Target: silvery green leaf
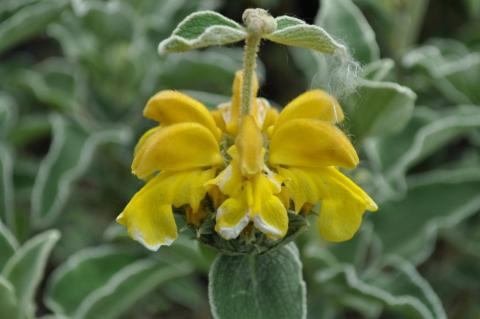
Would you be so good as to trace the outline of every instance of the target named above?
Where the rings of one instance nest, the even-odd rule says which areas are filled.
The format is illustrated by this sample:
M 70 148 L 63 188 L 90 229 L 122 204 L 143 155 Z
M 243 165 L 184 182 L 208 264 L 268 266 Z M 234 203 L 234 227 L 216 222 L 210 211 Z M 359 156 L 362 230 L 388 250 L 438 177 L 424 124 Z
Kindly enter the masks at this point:
M 375 232 L 381 241 L 383 254 L 397 255 L 416 263 L 420 263 L 430 256 L 433 251 L 437 235 L 439 230 L 451 228 L 480 210 L 480 199 L 478 191 L 480 187 L 480 172 L 477 167 L 452 170 L 439 170 L 413 176 L 407 179 L 406 187 L 407 191 L 404 196 L 398 196 L 380 204 L 380 208 L 375 217 L 371 219 L 375 227 Z M 405 237 L 406 232 L 409 236 Z
M 136 256 L 123 250 L 117 249 L 107 246 L 102 246 L 97 248 L 88 248 L 80 251 L 71 256 L 59 267 L 54 272 L 48 284 L 47 294 L 45 302 L 57 315 L 63 315 L 72 317 L 87 297 L 96 290 L 107 284 L 116 273 L 136 260 Z
M 0 137 L 5 137 L 8 132 L 15 126 L 17 118 L 17 106 L 14 99 L 8 95 L 0 91 Z
M 364 66 L 362 71 L 363 71 L 362 77 L 367 80 L 376 81 L 382 81 L 386 79 L 390 74 L 393 69 L 395 64 L 392 59 L 387 58 L 372 62 Z
M 21 8 L 11 16 L 5 20 L 0 25 L 0 52 L 4 51 L 12 47 L 18 43 L 40 32 L 60 14 L 65 7 L 67 3 L 66 1 L 50 1 L 38 1 L 35 3 Z
M 404 178 L 407 170 L 427 157 L 433 154 L 449 143 L 462 136 L 469 134 L 480 127 L 480 112 L 477 107 L 473 106 L 450 111 L 434 112 L 425 108 L 420 108 L 416 110 L 412 119 L 406 127 L 399 133 L 389 136 L 366 141 L 364 145 L 366 153 L 374 170 L 379 172 L 378 189 L 386 197 L 401 193 L 406 189 Z
M 0 318 L 15 318 L 18 316 L 19 312 L 18 302 L 15 293 L 15 289 L 9 281 L 4 278 L 5 277 L 0 276 Z
M 344 41 L 348 46 L 354 57 L 360 62 L 364 64 L 377 60 L 379 57 L 379 48 L 376 42 L 375 34 L 368 22 L 356 5 L 350 0 L 323 0 L 319 16 L 316 19 L 316 24 L 322 27 L 333 36 Z
M 300 318 L 306 318 L 306 299 L 305 284 L 302 277 L 302 266 L 298 255 L 298 251 L 294 244 L 289 244 L 275 250 L 259 255 L 230 256 L 226 255 L 219 255 L 211 267 L 209 278 L 209 296 L 212 313 L 215 319 L 229 319 L 260 318 L 265 319 Z
M 130 137 L 130 131 L 125 129 L 107 129 L 92 133 L 89 133 L 84 129 L 58 115 L 51 116 L 51 122 L 53 134 L 53 140 L 47 155 L 41 163 L 35 181 L 32 193 L 32 217 L 36 226 L 44 226 L 52 222 L 60 213 L 69 195 L 72 183 L 84 173 L 93 158 L 95 150 L 101 145 L 105 143 L 124 143 L 128 141 Z
M 75 70 L 73 66 L 63 59 L 57 58 L 51 58 L 37 64 L 33 67 L 26 68 L 17 70 L 11 80 L 17 88 L 23 91 L 25 95 L 30 94 L 38 101 L 46 105 L 61 111 L 71 111 L 78 108 L 79 103 L 75 94 Z
M 462 46 L 450 41 L 446 42 L 439 42 L 412 50 L 403 59 L 403 64 L 414 72 L 414 74 L 425 73 L 432 85 L 436 87 L 447 99 L 454 103 L 476 104 L 480 103 L 480 96 L 476 84 L 479 80 L 480 68 L 480 53 L 476 52 L 469 52 Z M 452 47 L 456 49 L 452 51 Z
M 271 41 L 286 45 L 312 49 L 323 53 L 332 54 L 338 51 L 341 53 L 346 53 L 346 48 L 341 44 L 334 40 L 325 30 L 318 26 L 307 24 L 301 20 L 286 16 L 280 16 L 275 19 L 277 22 L 277 30 L 272 33 L 266 35 L 263 37 Z
M 347 264 L 338 264 L 318 271 L 315 276 L 317 284 L 324 288 L 323 298 L 331 299 L 338 307 L 345 307 L 359 311 L 370 317 L 378 317 L 382 309 L 384 313 L 390 313 L 406 317 L 428 319 L 446 319 L 445 311 L 438 297 L 425 279 L 420 276 L 412 265 L 405 261 L 395 258 L 385 265 L 391 268 L 389 272 L 377 272 L 365 275 L 361 275 L 351 266 Z
M 162 264 L 150 259 L 143 259 L 130 264 L 114 274 L 108 282 L 91 293 L 84 299 L 73 317 L 76 319 L 96 319 L 100 313 L 102 318 L 111 319 L 118 318 L 127 310 L 139 300 L 163 283 L 191 273 L 192 269 L 187 262 L 180 262 L 169 265 Z
M 158 50 L 160 54 L 176 52 L 182 52 L 198 48 L 228 44 L 240 41 L 246 37 L 246 33 L 242 26 L 218 13 L 211 11 L 200 11 L 189 15 L 179 24 L 170 37 L 162 41 L 159 45 Z
M 34 314 L 35 308 L 34 300 L 35 292 L 43 277 L 44 270 L 49 256 L 55 244 L 61 236 L 57 230 L 52 230 L 40 234 L 30 239 L 21 247 L 14 254 L 5 265 L 0 275 L 10 282 L 15 291 L 15 295 L 18 301 L 19 308 L 28 318 Z
M 0 141 L 0 183 L 1 187 L 0 198 L 0 222 L 2 222 L 12 229 L 15 229 L 14 202 L 13 170 L 14 162 L 12 153 L 11 148 L 7 146 L 4 142 Z
M 14 254 L 18 247 L 18 243 L 16 239 L 13 235 L 0 220 L 0 253 L 1 251 L 0 258 L 0 273 L 4 267 L 7 262 Z
M 378 136 L 383 136 L 400 131 L 409 121 L 412 115 L 416 94 L 408 88 L 392 82 L 379 82 L 375 81 L 361 80 L 356 92 L 348 96 L 343 104 L 347 114 L 347 123 L 350 131 L 356 140 L 361 140 L 367 137 Z

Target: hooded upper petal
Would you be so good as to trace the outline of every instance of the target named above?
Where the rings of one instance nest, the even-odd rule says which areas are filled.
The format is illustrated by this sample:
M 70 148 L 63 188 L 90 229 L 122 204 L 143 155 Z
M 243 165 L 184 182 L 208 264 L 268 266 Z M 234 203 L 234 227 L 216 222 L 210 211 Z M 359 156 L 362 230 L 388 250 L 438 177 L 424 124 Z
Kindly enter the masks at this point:
M 186 170 L 194 168 L 207 167 L 221 164 L 223 161 L 217 141 L 211 132 L 205 126 L 195 123 L 179 123 L 148 131 L 146 137 L 141 139 L 137 148 L 132 165 L 132 172 L 140 178 L 144 179 L 149 177 L 152 173 L 163 170 L 172 171 Z
M 348 139 L 342 131 L 330 123 L 323 121 L 311 119 L 294 119 L 283 124 L 274 132 L 271 138 L 269 160 L 271 165 L 280 165 L 306 167 L 315 167 L 338 166 L 349 168 L 355 167 L 359 161 L 358 156 L 354 148 Z
M 315 119 L 329 122 L 334 124 L 343 121 L 344 117 L 343 111 L 335 98 L 320 90 L 311 90 L 302 94 L 287 104 L 280 114 L 276 123 L 276 127 L 280 128 L 282 124 L 295 119 L 304 118 Z
M 212 178 L 215 173 L 215 169 L 210 169 L 206 170 L 196 170 L 168 173 L 164 172 L 149 180 L 144 187 L 134 195 L 121 214 L 117 217 L 117 221 L 121 224 L 127 227 L 129 235 L 134 239 L 140 242 L 149 249 L 156 250 L 163 245 L 170 245 L 177 236 L 177 230 L 172 211 L 172 206 L 179 207 L 188 204 L 194 213 L 199 209 L 200 201 L 205 197 L 206 191 L 204 186 L 205 182 Z
M 215 137 L 219 139 L 221 135 L 221 130 L 217 127 L 214 119 L 206 107 L 198 101 L 178 91 L 166 90 L 159 92 L 149 99 L 143 113 L 146 118 L 152 119 L 158 122 L 163 126 L 177 123 L 186 122 L 198 123 L 208 128 Z

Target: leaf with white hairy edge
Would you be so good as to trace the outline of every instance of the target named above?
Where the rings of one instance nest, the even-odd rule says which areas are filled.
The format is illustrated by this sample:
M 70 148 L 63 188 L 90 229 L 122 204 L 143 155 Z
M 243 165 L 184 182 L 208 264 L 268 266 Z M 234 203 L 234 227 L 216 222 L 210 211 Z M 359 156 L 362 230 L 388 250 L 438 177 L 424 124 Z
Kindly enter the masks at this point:
M 0 53 L 27 39 L 30 37 L 39 33 L 60 14 L 67 4 L 67 1 L 62 0 L 60 1 L 38 1 L 34 4 L 26 6 L 20 9 L 7 19 L 0 24 Z
M 301 20 L 286 16 L 280 16 L 275 19 L 277 23 L 277 30 L 264 36 L 268 40 L 285 45 L 294 46 L 312 49 L 323 53 L 332 54 L 337 52 L 342 52 L 346 55 L 346 47 L 336 41 L 321 27 L 307 24 Z
M 319 15 L 316 20 L 316 24 L 321 26 L 334 36 L 344 40 L 352 52 L 352 54 L 360 63 L 365 64 L 379 59 L 379 48 L 375 38 L 375 34 L 360 10 L 351 0 L 322 0 L 322 6 Z
M 71 185 L 85 172 L 93 158 L 96 149 L 101 145 L 107 143 L 117 143 L 122 144 L 127 142 L 131 136 L 130 130 L 123 128 L 118 128 L 108 129 L 89 134 L 86 130 L 56 114 L 50 117 L 53 135 L 53 141 L 47 155 L 41 163 L 34 185 L 32 193 L 32 216 L 36 225 L 42 227 L 49 225 L 59 215 L 69 196 Z
M 48 307 L 54 311 L 57 315 L 73 316 L 87 296 L 96 290 L 104 286 L 118 271 L 132 263 L 137 259 L 132 253 L 109 246 L 100 246 L 102 247 L 84 249 L 70 256 L 66 262 L 56 269 L 48 283 L 47 294 L 45 301 Z M 75 289 L 70 288 L 75 287 Z
M 162 41 L 159 45 L 158 50 L 160 54 L 166 53 L 181 52 L 187 51 L 192 49 L 229 44 L 243 40 L 247 34 L 243 27 L 234 21 L 229 19 L 218 13 L 211 11 L 200 11 L 189 15 L 179 24 L 170 37 Z
M 83 301 L 73 317 L 76 319 L 94 319 L 99 318 L 100 313 L 102 319 L 114 319 L 120 316 L 140 299 L 145 296 L 164 282 L 192 273 L 192 267 L 186 262 L 175 263 L 170 265 L 166 265 L 150 259 L 144 259 L 133 263 L 123 268 L 119 271 L 104 285 L 87 296 Z
M 421 174 L 408 178 L 406 182 L 407 191 L 403 197 L 392 199 L 381 204 L 378 216 L 372 219 L 376 234 L 381 241 L 383 254 L 400 256 L 416 264 L 422 263 L 434 252 L 438 232 L 452 228 L 476 213 L 480 210 L 480 198 L 478 190 L 480 189 L 480 172 L 477 166 L 453 170 L 439 170 Z M 408 218 L 404 215 L 408 211 Z M 406 232 L 409 236 L 405 237 Z
M 219 255 L 212 265 L 209 276 L 209 298 L 212 312 L 214 319 L 239 319 L 250 318 L 277 319 L 306 318 L 306 290 L 302 275 L 302 266 L 299 256 L 298 249 L 291 243 L 263 254 L 237 256 Z
M 3 268 L 12 255 L 13 256 L 15 252 L 18 248 L 18 243 L 15 237 L 11 233 L 4 225 L 0 220 L 0 253 L 1 251 L 0 258 L 0 273 L 3 269 Z
M 15 229 L 14 202 L 13 170 L 14 163 L 12 154 L 11 149 L 4 144 L 5 143 L 0 142 L 0 183 L 2 191 L 0 193 L 0 221 L 2 221 L 12 229 Z
M 18 316 L 19 310 L 16 296 L 15 295 L 15 289 L 4 277 L 0 276 L 0 318 L 10 318 Z
M 35 309 L 34 297 L 36 289 L 43 277 L 43 273 L 47 263 L 48 258 L 55 244 L 60 237 L 60 233 L 55 230 L 51 230 L 38 235 L 26 242 L 7 262 L 1 274 L 7 280 L 10 282 L 15 290 L 15 294 L 20 308 L 27 318 L 33 317 Z
M 337 264 L 317 272 L 315 278 L 318 285 L 336 288 L 327 291 L 329 299 L 349 308 L 354 308 L 362 312 L 368 313 L 376 317 L 383 307 L 386 313 L 395 313 L 402 317 L 407 317 L 427 319 L 446 319 L 446 315 L 439 298 L 425 279 L 420 276 L 413 265 L 404 260 L 394 257 L 387 261 L 384 267 L 391 267 L 390 271 L 386 272 L 379 271 L 371 274 L 361 275 L 355 271 L 353 266 L 346 264 Z M 370 313 L 375 309 L 376 314 Z
M 348 122 L 351 133 L 354 135 L 356 140 L 360 140 L 366 137 L 379 136 L 383 136 L 397 132 L 404 128 L 411 118 L 416 98 L 416 94 L 410 89 L 393 82 L 381 82 L 365 80 L 361 79 L 357 88 L 357 92 L 350 95 L 343 104 L 349 119 Z

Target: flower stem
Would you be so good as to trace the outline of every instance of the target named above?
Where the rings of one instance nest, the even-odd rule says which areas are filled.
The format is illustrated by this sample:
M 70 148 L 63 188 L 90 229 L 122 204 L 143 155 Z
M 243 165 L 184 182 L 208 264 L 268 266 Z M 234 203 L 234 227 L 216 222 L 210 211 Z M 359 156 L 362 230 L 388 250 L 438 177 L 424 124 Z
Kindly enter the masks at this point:
M 246 115 L 250 114 L 252 101 L 255 97 L 253 95 L 253 77 L 256 71 L 256 60 L 260 42 L 261 38 L 259 35 L 249 34 L 246 39 L 244 50 L 243 71 L 243 77 L 241 101 L 241 114 Z

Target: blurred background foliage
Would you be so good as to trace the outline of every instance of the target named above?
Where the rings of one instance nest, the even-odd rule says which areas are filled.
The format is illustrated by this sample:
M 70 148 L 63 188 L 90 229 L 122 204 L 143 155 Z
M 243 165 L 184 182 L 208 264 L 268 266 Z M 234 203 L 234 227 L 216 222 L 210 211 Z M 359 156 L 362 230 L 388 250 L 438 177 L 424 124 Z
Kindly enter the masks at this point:
M 269 9 L 273 15 L 289 14 L 319 25 L 349 46 L 363 67 L 355 93 L 344 93 L 342 83 L 332 81 L 330 60 L 304 49 L 292 49 L 266 42 L 261 48 L 259 76 L 264 84 L 260 93 L 279 108 L 307 88 L 320 87 L 338 95 L 346 113 L 345 128 L 358 148 L 363 163 L 351 175 L 379 202 L 380 212 L 365 217 L 362 229 L 351 242 L 339 244 L 324 243 L 313 229 L 298 240 L 308 290 L 309 318 L 441 318 L 480 319 L 480 0 L 327 0 L 319 1 L 269 0 L 234 1 L 196 0 L 0 0 L 0 318 L 210 318 L 207 297 L 207 272 L 215 253 L 200 246 L 186 235 L 170 247 L 153 254 L 126 238 L 124 230 L 112 221 L 141 184 L 129 173 L 133 147 L 139 135 L 154 124 L 140 118 L 146 99 L 162 88 L 186 91 L 211 107 L 229 99 L 234 72 L 242 67 L 242 47 L 217 48 L 169 56 L 157 56 L 156 47 L 185 15 L 197 10 L 214 9 L 238 21 L 244 8 L 255 6 Z

